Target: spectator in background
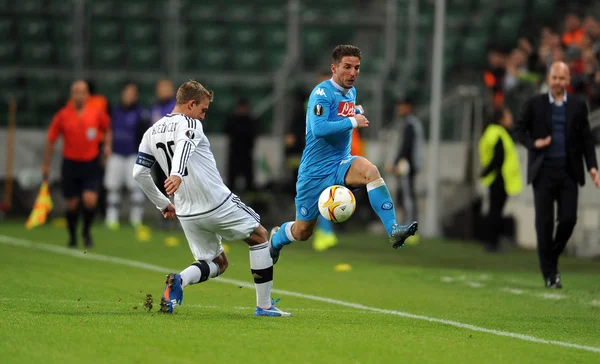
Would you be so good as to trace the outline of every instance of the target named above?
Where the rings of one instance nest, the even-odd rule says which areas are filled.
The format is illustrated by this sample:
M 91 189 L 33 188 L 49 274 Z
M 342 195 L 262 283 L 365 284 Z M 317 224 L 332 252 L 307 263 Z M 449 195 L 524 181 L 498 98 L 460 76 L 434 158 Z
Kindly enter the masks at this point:
M 397 122 L 402 123 L 402 141 L 393 165 L 386 166 L 387 171 L 394 174 L 399 177 L 399 183 L 398 196 L 400 196 L 400 201 L 399 205 L 403 210 L 403 223 L 407 222 L 417 221 L 418 210 L 415 189 L 415 179 L 418 173 L 422 170 L 424 161 L 424 133 L 422 123 L 414 114 L 414 101 L 410 96 L 396 101 L 396 114 Z
M 138 104 L 138 86 L 133 83 L 125 83 L 121 93 L 121 103 L 113 108 L 111 113 L 112 123 L 112 153 L 107 162 L 104 184 L 108 192 L 107 202 L 108 206 L 105 221 L 106 226 L 113 231 L 119 229 L 119 214 L 121 198 L 121 188 L 126 187 L 130 193 L 129 198 L 130 202 L 129 206 L 130 212 L 129 221 L 134 227 L 142 224 L 144 194 L 137 184 L 131 172 L 135 164 L 139 144 L 143 134 L 150 125 L 143 118 L 144 112 L 142 107 Z
M 579 47 L 583 39 L 584 34 L 584 30 L 581 26 L 581 19 L 576 13 L 570 13 L 565 16 L 565 30 L 561 38 L 562 44 L 566 47 L 570 47 L 572 46 Z
M 549 92 L 536 95 L 530 98 L 522 108 L 522 112 L 515 126 L 515 138 L 528 149 L 528 165 L 527 182 L 533 185 L 535 213 L 535 225 L 537 236 L 537 245 L 540 267 L 547 288 L 561 288 L 562 284 L 558 266 L 559 257 L 571 236 L 577 220 L 578 184 L 583 185 L 585 181 L 584 159 L 592 180 L 596 187 L 600 189 L 600 182 L 593 138 L 590 128 L 586 103 L 575 95 L 568 94 L 567 88 L 571 80 L 568 67 L 565 63 L 559 62 L 552 65 L 548 76 Z M 555 230 L 555 201 L 558 207 L 557 225 Z
M 150 124 L 153 124 L 172 111 L 175 106 L 175 91 L 173 83 L 167 79 L 162 79 L 157 82 L 155 87 L 156 97 L 156 102 L 149 108 L 148 113 L 145 117 L 146 119 L 150 120 Z M 159 190 L 166 195 L 164 184 L 167 178 L 162 170 L 156 163 L 152 168 L 153 178 Z M 167 229 L 174 227 L 174 220 L 164 219 L 162 213 L 156 214 L 160 228 Z
M 167 79 L 160 79 L 156 84 L 155 90 L 157 99 L 154 105 L 151 106 L 149 111 L 150 113 L 149 118 L 153 124 L 172 111 L 175 105 L 175 92 L 173 83 Z
M 500 248 L 499 238 L 501 234 L 503 224 L 502 213 L 508 196 L 518 195 L 522 190 L 522 179 L 520 171 L 519 156 L 513 140 L 509 133 L 513 123 L 512 113 L 506 108 L 502 107 L 494 111 L 490 124 L 486 128 L 479 142 L 479 153 L 482 171 L 481 176 L 482 184 L 489 188 L 489 211 L 486 219 L 485 230 L 487 237 L 486 250 L 490 252 L 498 252 Z
M 294 197 L 296 193 L 295 185 L 298 175 L 298 170 L 303 150 L 305 145 L 306 117 L 306 102 L 307 98 L 304 92 L 298 91 L 294 97 L 293 114 L 291 122 L 288 126 L 288 130 L 284 139 L 285 149 L 286 167 L 292 171 L 291 176 L 289 190 Z
M 226 184 L 236 191 L 236 179 L 241 176 L 244 182 L 244 187 L 242 191 L 254 191 L 254 149 L 255 143 L 259 130 L 259 122 L 250 115 L 250 107 L 247 99 L 242 98 L 238 100 L 235 111 L 225 122 L 225 132 L 229 139 L 228 183 Z
M 492 104 L 496 107 L 502 105 L 504 101 L 503 85 L 506 72 L 505 64 L 506 62 L 506 58 L 499 50 L 492 48 L 488 53 L 488 66 L 484 73 L 484 81 L 486 85 L 491 92 L 492 96 Z
M 77 247 L 77 222 L 79 214 L 80 201 L 83 200 L 83 231 L 84 245 L 88 248 L 93 247 L 93 242 L 90 229 L 92 224 L 98 199 L 98 190 L 100 183 L 100 144 L 104 141 L 104 159 L 111 155 L 112 134 L 110 128 L 110 118 L 106 113 L 87 103 L 89 97 L 88 84 L 81 79 L 73 83 L 71 89 L 71 101 L 54 116 L 49 127 L 42 168 L 43 180 L 48 181 L 51 161 L 55 142 L 61 135 L 63 139 L 62 188 L 67 204 L 66 216 L 69 233 L 68 247 Z

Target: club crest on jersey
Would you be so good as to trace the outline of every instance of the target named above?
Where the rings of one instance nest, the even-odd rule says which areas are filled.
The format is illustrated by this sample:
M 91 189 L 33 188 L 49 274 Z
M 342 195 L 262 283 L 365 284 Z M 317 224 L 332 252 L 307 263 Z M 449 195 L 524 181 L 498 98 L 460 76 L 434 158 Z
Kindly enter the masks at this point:
M 337 116 L 351 117 L 355 116 L 355 109 L 354 102 L 339 102 L 338 107 L 338 111 Z
M 313 110 L 313 111 L 316 116 L 320 116 L 324 114 L 323 108 L 320 104 L 316 104 Z

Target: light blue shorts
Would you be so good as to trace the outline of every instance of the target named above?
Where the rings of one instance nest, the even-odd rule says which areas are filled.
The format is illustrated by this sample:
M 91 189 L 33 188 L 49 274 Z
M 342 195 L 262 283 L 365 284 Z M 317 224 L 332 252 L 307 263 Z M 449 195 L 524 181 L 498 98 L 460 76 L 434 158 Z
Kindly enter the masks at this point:
M 323 190 L 330 186 L 337 185 L 345 186 L 345 177 L 352 163 L 358 156 L 350 156 L 340 162 L 336 168 L 328 171 L 323 171 L 323 177 L 305 177 L 299 175 L 296 185 L 297 194 L 295 199 L 296 211 L 296 220 L 310 221 L 316 219 L 319 214 L 318 205 L 318 199 Z

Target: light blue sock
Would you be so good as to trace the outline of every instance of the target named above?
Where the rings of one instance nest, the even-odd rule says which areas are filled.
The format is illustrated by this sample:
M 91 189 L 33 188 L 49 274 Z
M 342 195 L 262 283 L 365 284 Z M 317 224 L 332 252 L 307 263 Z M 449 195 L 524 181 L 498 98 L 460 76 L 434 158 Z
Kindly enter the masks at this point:
M 395 211 L 391 196 L 383 178 L 380 178 L 367 184 L 367 189 L 370 202 L 373 209 L 377 214 L 385 227 L 388 235 L 391 235 L 393 225 L 397 223 Z
M 286 222 L 282 224 L 279 230 L 273 237 L 271 241 L 272 245 L 275 249 L 281 249 L 285 245 L 287 245 L 296 240 L 292 234 L 291 229 L 295 222 L 291 221 L 292 222 Z
M 317 228 L 326 233 L 334 233 L 334 223 L 326 219 L 322 216 L 319 216 L 317 223 Z

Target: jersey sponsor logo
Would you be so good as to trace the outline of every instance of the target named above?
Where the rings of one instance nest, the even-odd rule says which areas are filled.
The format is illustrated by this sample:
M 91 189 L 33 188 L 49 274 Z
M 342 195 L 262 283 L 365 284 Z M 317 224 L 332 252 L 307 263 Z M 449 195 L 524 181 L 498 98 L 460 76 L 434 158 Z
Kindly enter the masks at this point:
M 381 205 L 381 208 L 384 210 L 391 210 L 393 207 L 393 203 L 389 201 L 387 201 L 385 202 Z
M 320 96 L 326 97 L 326 95 L 324 89 L 320 88 L 319 88 L 315 91 L 315 95 Z
M 316 116 L 320 116 L 323 115 L 324 111 L 322 106 L 320 104 L 316 104 L 313 110 L 313 111 Z
M 355 116 L 355 109 L 354 102 L 339 102 L 338 107 L 338 111 L 337 116 L 351 117 Z

